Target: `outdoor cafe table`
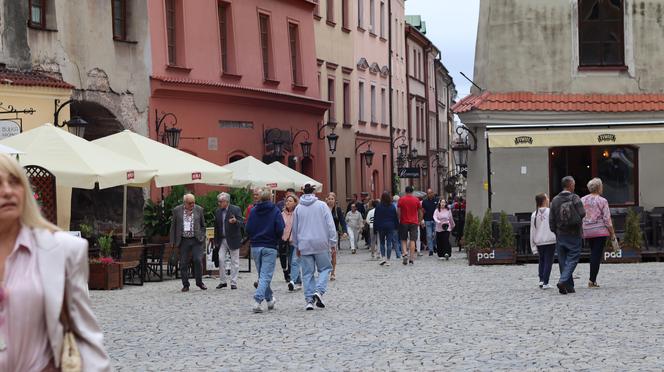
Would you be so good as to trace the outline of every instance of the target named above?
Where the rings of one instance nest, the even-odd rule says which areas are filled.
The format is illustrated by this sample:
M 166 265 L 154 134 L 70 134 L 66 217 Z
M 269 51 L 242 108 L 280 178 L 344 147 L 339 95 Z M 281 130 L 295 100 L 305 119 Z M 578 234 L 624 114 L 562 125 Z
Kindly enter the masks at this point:
M 144 282 L 159 281 L 163 281 L 163 256 L 165 247 L 164 244 L 150 243 L 142 245 L 143 251 L 141 266 L 141 271 Z M 152 279 L 152 277 L 156 277 L 156 279 Z

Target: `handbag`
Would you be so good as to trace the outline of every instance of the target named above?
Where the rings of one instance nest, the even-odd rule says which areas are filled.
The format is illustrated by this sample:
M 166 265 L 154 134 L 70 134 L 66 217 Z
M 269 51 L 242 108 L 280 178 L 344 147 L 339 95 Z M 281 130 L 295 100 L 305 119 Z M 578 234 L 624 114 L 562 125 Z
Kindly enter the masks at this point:
M 71 322 L 68 309 L 66 303 L 67 302 L 66 291 L 65 292 L 60 320 L 63 326 L 63 330 L 64 334 L 63 341 L 60 364 L 61 364 L 60 368 L 61 372 L 82 372 L 82 359 L 76 341 L 75 336 L 71 328 Z

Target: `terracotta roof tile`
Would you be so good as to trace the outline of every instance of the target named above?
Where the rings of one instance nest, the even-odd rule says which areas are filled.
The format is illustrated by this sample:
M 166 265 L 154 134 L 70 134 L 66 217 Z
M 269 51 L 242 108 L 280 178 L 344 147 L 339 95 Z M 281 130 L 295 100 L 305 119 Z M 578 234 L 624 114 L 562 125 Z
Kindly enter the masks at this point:
M 31 86 L 48 87 L 53 88 L 70 89 L 74 89 L 74 86 L 63 81 L 34 71 L 20 71 L 16 70 L 0 69 L 0 85 Z
M 456 113 L 465 113 L 473 110 L 490 111 L 557 111 L 580 112 L 645 112 L 664 111 L 664 94 L 652 94 L 648 93 L 640 94 L 570 94 L 519 92 L 506 92 L 500 93 L 484 92 L 480 95 L 470 95 L 464 98 L 451 108 Z

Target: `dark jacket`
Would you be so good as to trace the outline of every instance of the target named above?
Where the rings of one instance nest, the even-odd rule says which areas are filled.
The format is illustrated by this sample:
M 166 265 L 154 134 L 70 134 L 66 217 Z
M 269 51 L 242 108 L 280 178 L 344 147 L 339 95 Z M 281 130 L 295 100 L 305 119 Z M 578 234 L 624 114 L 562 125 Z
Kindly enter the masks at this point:
M 582 221 L 585 216 L 585 210 L 582 202 L 579 196 L 568 191 L 563 191 L 552 200 L 550 207 L 549 222 L 551 231 L 558 235 L 563 235 L 581 237 L 582 235 Z M 572 200 L 580 219 L 578 225 L 570 226 L 563 226 L 559 218 L 561 205 L 565 202 L 571 200 Z
M 181 204 L 172 209 L 172 218 L 169 236 L 170 238 L 170 243 L 178 247 L 180 246 L 183 234 L 184 206 Z M 204 209 L 198 205 L 194 205 L 193 213 L 194 237 L 201 243 L 205 243 L 205 235 L 206 227 L 204 213 Z
M 392 203 L 387 206 L 380 202 L 375 208 L 374 217 L 374 231 L 389 231 L 397 229 L 399 222 L 396 209 Z
M 347 233 L 347 227 L 344 214 L 340 207 L 336 206 L 331 210 L 331 212 L 333 217 L 334 223 L 338 233 Z
M 422 202 L 422 207 L 424 211 L 423 215 L 423 219 L 426 221 L 432 221 L 434 220 L 433 215 L 438 206 L 439 201 L 440 200 L 435 197 L 431 199 L 425 198 Z
M 257 203 L 251 210 L 251 216 L 248 220 L 246 226 L 246 231 L 249 237 L 251 243 L 251 247 L 264 247 L 277 249 L 285 228 L 285 223 L 279 209 L 270 201 Z
M 242 229 L 244 226 L 244 220 L 240 208 L 234 205 L 229 205 L 223 222 L 221 221 L 222 215 L 222 211 L 220 208 L 215 211 L 214 239 L 215 247 L 217 248 L 221 247 L 222 239 L 226 239 L 228 245 L 231 250 L 239 249 L 242 241 Z M 228 222 L 233 215 L 237 221 L 234 225 Z M 221 233 L 225 231 L 225 235 Z

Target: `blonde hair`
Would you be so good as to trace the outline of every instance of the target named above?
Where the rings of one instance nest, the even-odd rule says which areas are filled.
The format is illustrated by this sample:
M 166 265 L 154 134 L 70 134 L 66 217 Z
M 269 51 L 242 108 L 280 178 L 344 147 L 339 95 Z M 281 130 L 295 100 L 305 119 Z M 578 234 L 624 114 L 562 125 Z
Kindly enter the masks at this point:
M 6 172 L 8 174 L 17 178 L 24 189 L 24 201 L 20 218 L 20 222 L 25 226 L 32 228 L 39 228 L 48 230 L 51 232 L 59 231 L 59 228 L 44 218 L 40 213 L 38 204 L 34 198 L 32 188 L 24 171 L 15 159 L 5 154 L 0 154 L 0 171 Z
M 600 189 L 601 187 L 602 189 L 602 181 L 601 179 L 596 177 L 592 179 L 587 183 L 587 187 L 590 193 L 598 193 Z

